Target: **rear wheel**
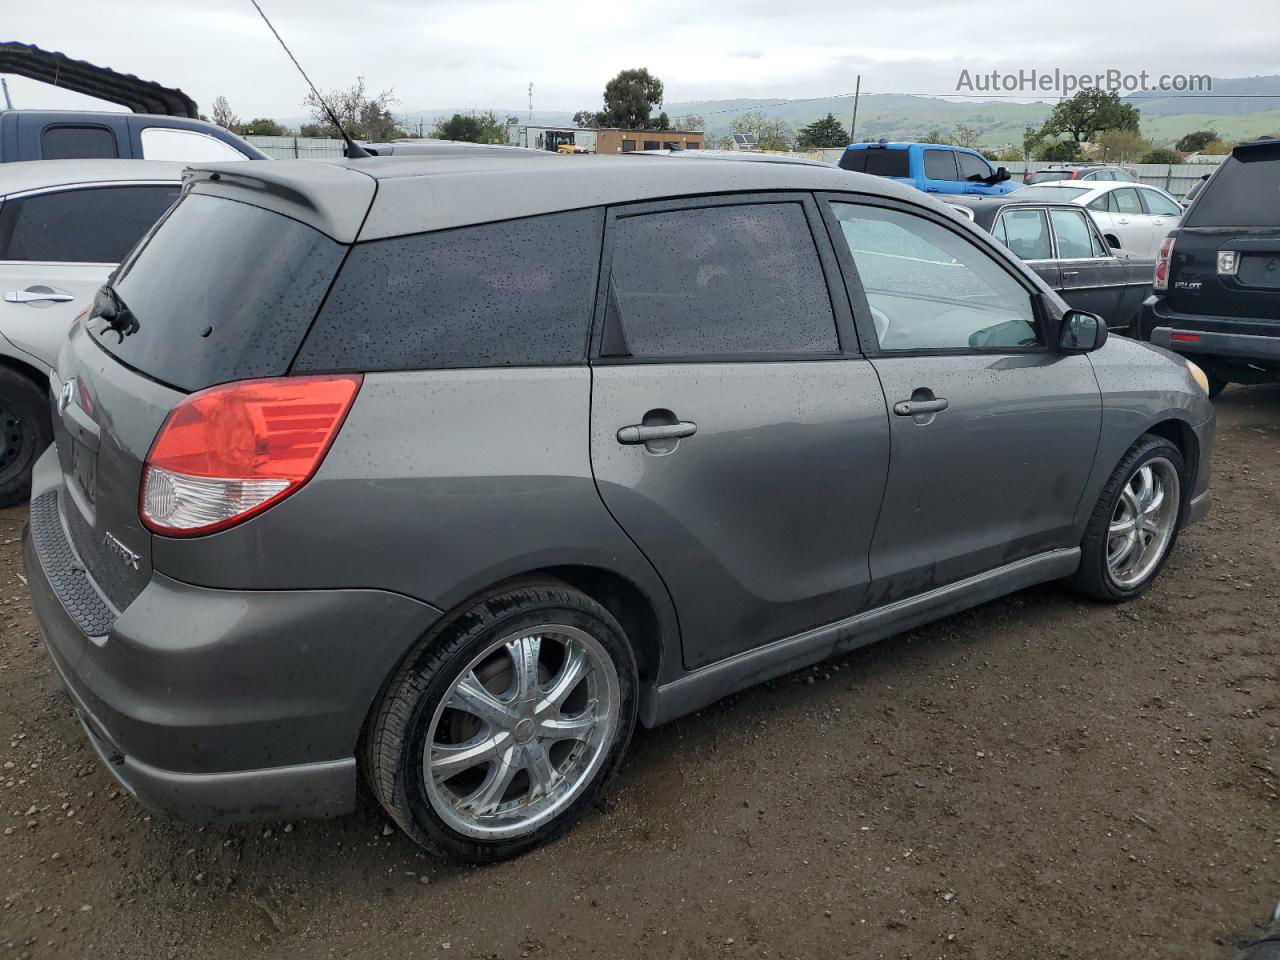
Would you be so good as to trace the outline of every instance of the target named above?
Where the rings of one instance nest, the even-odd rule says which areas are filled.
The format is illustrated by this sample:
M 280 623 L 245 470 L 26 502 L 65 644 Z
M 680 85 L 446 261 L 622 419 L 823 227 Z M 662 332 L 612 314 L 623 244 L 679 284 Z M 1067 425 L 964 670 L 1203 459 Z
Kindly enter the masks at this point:
M 1105 485 L 1088 524 L 1082 544 L 1081 564 L 1071 581 L 1076 588 L 1099 599 L 1117 602 L 1140 596 L 1159 573 L 1175 543 L 1181 519 L 1186 473 L 1185 461 L 1177 447 L 1163 438 L 1145 435 L 1126 453 Z
M 46 393 L 29 378 L 9 368 L 0 367 L 0 508 L 25 501 L 30 494 L 31 472 L 35 461 L 53 439 Z
M 375 795 L 392 818 L 421 845 L 451 859 L 485 863 L 514 856 L 557 836 L 577 819 L 619 763 L 630 738 L 636 712 L 636 670 L 633 653 L 620 626 L 602 606 L 559 581 L 545 580 L 499 590 L 482 597 L 451 619 L 407 659 L 385 693 L 365 739 L 365 772 Z

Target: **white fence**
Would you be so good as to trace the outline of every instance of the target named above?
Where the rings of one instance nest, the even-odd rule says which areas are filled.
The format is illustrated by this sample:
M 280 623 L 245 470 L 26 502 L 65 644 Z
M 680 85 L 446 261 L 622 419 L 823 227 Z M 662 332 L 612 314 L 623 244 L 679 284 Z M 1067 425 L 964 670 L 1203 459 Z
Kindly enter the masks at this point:
M 280 137 L 249 135 L 245 139 L 270 157 L 277 159 L 316 159 L 337 158 L 343 156 L 344 142 L 338 139 L 295 137 Z

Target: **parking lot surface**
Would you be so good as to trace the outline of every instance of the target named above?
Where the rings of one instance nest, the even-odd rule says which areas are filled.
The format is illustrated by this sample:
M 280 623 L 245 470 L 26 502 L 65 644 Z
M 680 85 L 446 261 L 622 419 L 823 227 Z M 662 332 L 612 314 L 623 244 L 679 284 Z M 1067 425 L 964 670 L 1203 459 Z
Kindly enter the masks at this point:
M 421 854 L 369 801 L 345 819 L 200 828 L 150 817 L 117 788 L 91 752 L 45 659 L 21 578 L 20 535 L 25 508 L 0 513 L 0 958 L 497 957 L 1225 958 L 1256 930 L 1280 892 L 1280 577 L 1280 387 L 1230 388 L 1220 399 L 1213 514 L 1184 535 L 1165 573 L 1144 598 L 1118 608 L 1082 601 L 1056 584 L 1026 591 L 745 693 L 661 729 L 641 732 L 605 800 L 564 839 L 514 862 L 487 868 L 452 868 Z

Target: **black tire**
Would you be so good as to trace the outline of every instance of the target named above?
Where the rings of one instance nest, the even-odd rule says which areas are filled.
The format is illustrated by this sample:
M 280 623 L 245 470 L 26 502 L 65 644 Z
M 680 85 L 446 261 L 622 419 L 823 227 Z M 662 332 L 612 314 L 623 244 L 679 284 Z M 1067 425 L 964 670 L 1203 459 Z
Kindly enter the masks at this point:
M 1141 437 L 1122 458 L 1105 485 L 1090 517 L 1081 546 L 1082 554 L 1080 566 L 1069 581 L 1075 589 L 1089 596 L 1108 602 L 1123 602 L 1141 595 L 1160 573 L 1176 545 L 1179 529 L 1186 512 L 1189 484 L 1185 460 L 1176 446 L 1166 439 L 1148 434 Z M 1111 526 L 1124 488 L 1141 466 L 1162 457 L 1173 465 L 1179 480 L 1179 499 L 1176 522 L 1171 537 L 1157 563 L 1140 581 L 1131 585 L 1122 585 L 1113 577 L 1107 562 Z
M 0 507 L 7 507 L 26 501 L 30 493 L 32 469 L 36 460 L 52 441 L 52 426 L 49 413 L 47 392 L 24 374 L 0 365 Z
M 1231 382 L 1222 378 L 1211 371 L 1205 370 L 1205 374 L 1208 384 L 1208 395 L 1210 399 L 1214 399 L 1221 394 Z
M 549 841 L 568 829 L 585 811 L 621 762 L 633 731 L 637 709 L 637 671 L 634 654 L 622 628 L 604 607 L 561 581 L 548 578 L 522 582 L 491 590 L 432 629 L 399 667 L 371 715 L 362 746 L 362 768 L 369 787 L 385 811 L 415 841 L 431 852 L 452 861 L 487 863 L 511 858 Z M 612 742 L 604 750 L 599 768 L 579 794 L 555 818 L 526 834 L 508 839 L 478 839 L 457 831 L 442 819 L 428 798 L 424 778 L 423 747 L 438 706 L 471 661 L 495 641 L 522 628 L 545 623 L 562 624 L 585 631 L 601 643 L 617 671 L 620 708 Z

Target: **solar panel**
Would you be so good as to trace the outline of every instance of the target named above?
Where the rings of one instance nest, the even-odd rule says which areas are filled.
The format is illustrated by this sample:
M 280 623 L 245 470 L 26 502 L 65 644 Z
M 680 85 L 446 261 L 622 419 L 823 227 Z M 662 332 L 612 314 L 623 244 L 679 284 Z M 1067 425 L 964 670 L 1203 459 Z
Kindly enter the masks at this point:
M 757 139 L 754 135 L 742 133 L 733 133 L 734 148 L 740 150 L 746 150 L 750 151 L 759 149 Z

